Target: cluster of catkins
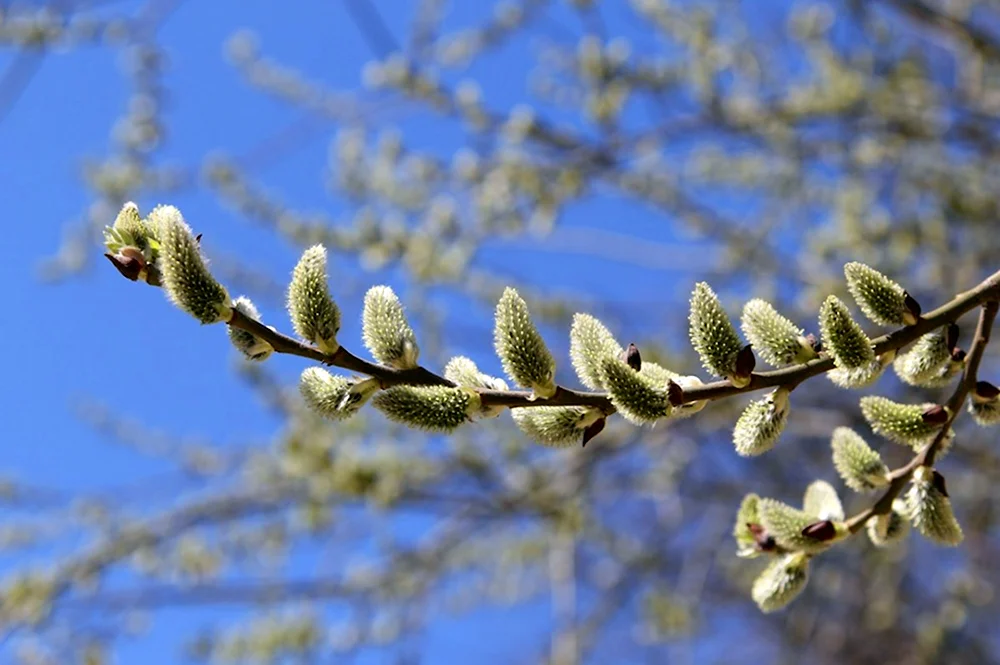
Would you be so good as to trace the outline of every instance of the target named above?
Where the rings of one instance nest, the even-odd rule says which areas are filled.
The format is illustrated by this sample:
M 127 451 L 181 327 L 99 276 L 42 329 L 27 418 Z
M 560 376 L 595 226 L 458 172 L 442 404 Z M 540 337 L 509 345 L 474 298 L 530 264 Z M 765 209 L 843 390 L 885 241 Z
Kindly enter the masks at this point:
M 606 392 L 611 406 L 544 406 L 544 399 L 556 395 L 555 362 L 518 292 L 508 287 L 497 304 L 494 337 L 495 348 L 507 377 L 542 400 L 539 405 L 510 408 L 514 422 L 530 438 L 549 447 L 585 444 L 602 430 L 607 417 L 615 411 L 638 426 L 691 415 L 703 408 L 706 402 L 685 400 L 684 391 L 703 384 L 697 376 L 683 376 L 657 364 L 643 361 L 634 345 L 623 347 L 600 321 L 586 314 L 575 314 L 570 333 L 572 364 L 584 386 Z M 907 353 L 875 355 L 873 345 L 841 300 L 831 295 L 820 308 L 818 341 L 761 299 L 750 300 L 743 309 L 742 329 L 749 344 L 744 345 L 713 290 L 699 282 L 690 299 L 690 338 L 707 371 L 741 388 L 750 384 L 757 354 L 774 366 L 809 363 L 825 352 L 836 364 L 827 376 L 840 387 L 855 388 L 871 385 L 890 363 L 904 382 L 918 386 L 942 386 L 961 372 L 965 354 L 957 348 L 957 329 L 953 324 L 920 338 Z M 171 301 L 203 323 L 230 322 L 234 311 L 259 322 L 259 314 L 249 298 L 232 298 L 209 271 L 197 238 L 174 206 L 158 206 L 143 220 L 135 204 L 128 203 L 104 234 L 109 259 L 126 278 L 163 287 Z M 484 393 L 509 389 L 505 380 L 482 373 L 471 359 L 456 356 L 445 366 L 442 385 L 382 385 L 376 377 L 335 376 L 322 367 L 307 368 L 300 377 L 300 391 L 307 406 L 325 418 L 340 420 L 351 416 L 369 401 L 390 419 L 415 428 L 446 433 L 472 420 L 499 416 L 507 408 L 484 404 Z M 808 488 L 802 511 L 771 499 L 748 495 L 739 510 L 735 532 L 741 556 L 775 556 L 753 586 L 753 598 L 768 612 L 786 605 L 805 586 L 810 558 L 849 534 L 838 496 L 830 485 L 819 480 Z M 910 489 L 889 514 L 874 516 L 866 526 L 873 543 L 883 546 L 904 535 L 911 524 L 934 541 L 956 545 L 963 536 L 952 512 L 942 476 L 933 468 L 921 467 L 913 475 Z M 307 249 L 293 270 L 286 306 L 296 334 L 330 357 L 339 351 L 340 310 L 329 293 L 325 249 L 319 245 Z M 388 286 L 375 286 L 366 293 L 362 318 L 363 342 L 377 363 L 400 370 L 418 368 L 419 346 L 399 300 Z M 862 411 L 876 433 L 919 451 L 952 419 L 939 405 L 901 405 L 880 396 L 861 399 Z M 861 263 L 845 265 L 848 287 L 863 312 L 878 325 L 914 325 L 920 318 L 920 307 L 897 283 Z M 782 386 L 748 406 L 736 424 L 732 438 L 739 455 L 758 455 L 774 447 L 789 416 L 791 388 Z M 889 469 L 861 437 L 845 427 L 833 432 L 833 463 L 848 486 L 857 491 L 875 490 L 890 483 Z M 1000 423 L 1000 391 L 983 381 L 975 389 L 969 410 L 980 424 Z M 229 336 L 234 346 L 250 360 L 263 361 L 275 351 L 270 342 L 254 334 L 230 325 Z

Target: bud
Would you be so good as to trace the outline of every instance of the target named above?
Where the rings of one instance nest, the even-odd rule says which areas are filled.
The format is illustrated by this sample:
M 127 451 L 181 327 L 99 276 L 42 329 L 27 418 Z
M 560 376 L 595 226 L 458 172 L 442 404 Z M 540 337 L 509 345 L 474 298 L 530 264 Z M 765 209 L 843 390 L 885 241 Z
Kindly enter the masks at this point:
M 444 369 L 444 377 L 461 387 L 466 387 L 475 389 L 504 391 L 509 390 L 506 382 L 501 379 L 481 373 L 475 363 L 470 359 L 462 356 L 458 356 L 451 359 Z M 507 408 L 503 406 L 484 406 L 479 415 L 486 418 L 498 417 Z
M 633 343 L 630 343 L 626 350 L 621 353 L 620 358 L 635 371 L 640 371 L 642 364 L 641 356 L 637 346 Z
M 399 369 L 410 369 L 416 367 L 419 350 L 414 333 L 405 316 L 402 304 L 389 286 L 374 286 L 365 295 L 362 322 L 362 332 L 364 344 L 378 362 Z
M 612 403 L 626 419 L 638 425 L 655 423 L 658 419 L 669 417 L 673 411 L 666 386 L 653 381 L 648 376 L 636 371 L 619 358 L 606 358 L 603 364 L 603 382 L 607 389 Z
M 821 331 L 824 349 L 834 360 L 837 367 L 850 370 L 862 368 L 869 373 L 876 359 L 871 342 L 860 327 L 851 317 L 846 305 L 835 296 L 830 295 L 822 304 L 819 319 L 819 326 Z
M 789 389 L 780 387 L 764 398 L 750 403 L 743 412 L 734 427 L 733 439 L 737 453 L 743 456 L 756 456 L 768 451 L 776 444 L 787 421 L 789 410 Z
M 515 423 L 522 432 L 534 441 L 549 447 L 565 447 L 582 443 L 588 429 L 605 419 L 599 409 L 576 406 L 540 406 L 538 407 L 517 407 L 510 410 Z
M 570 332 L 570 354 L 573 366 L 583 385 L 594 390 L 604 390 L 602 364 L 605 358 L 619 356 L 623 351 L 608 329 L 597 319 L 590 315 L 577 313 L 574 317 Z
M 114 266 L 119 272 L 123 276 L 131 281 L 138 281 L 146 268 L 146 264 L 142 258 L 126 253 L 117 254 L 105 253 L 104 255 Z M 134 249 L 133 247 L 126 247 L 125 250 Z
M 906 537 L 910 529 L 910 524 L 906 515 L 906 504 L 905 500 L 897 498 L 893 502 L 891 511 L 887 514 L 875 516 L 869 519 L 866 525 L 868 536 L 872 543 L 878 547 L 885 547 Z
M 494 337 L 496 351 L 508 376 L 518 385 L 532 390 L 535 396 L 545 398 L 550 397 L 557 391 L 554 380 L 555 368 L 555 361 L 546 346 L 544 341 L 532 322 L 525 302 L 514 289 L 507 287 L 497 304 Z
M 852 262 L 844 265 L 844 272 L 849 290 L 860 308 L 869 319 L 880 325 L 914 325 L 920 317 L 920 308 L 916 301 L 898 284 L 879 272 L 862 263 Z
M 773 537 L 778 546 L 786 550 L 816 553 L 825 550 L 831 541 L 821 541 L 807 536 L 802 533 L 817 521 L 815 515 L 796 509 L 782 502 L 767 498 L 761 498 L 758 503 L 758 508 L 761 524 L 769 535 Z
M 113 228 L 121 233 L 127 234 L 133 238 L 137 247 L 141 249 L 145 248 L 148 229 L 143 223 L 138 207 L 134 202 L 129 201 L 123 205 L 113 224 Z
M 737 555 L 742 558 L 754 558 L 765 552 L 774 550 L 776 546 L 772 538 L 765 533 L 760 523 L 758 508 L 759 496 L 752 493 L 744 497 L 738 510 L 734 527 L 733 534 L 737 544 Z
M 967 408 L 976 423 L 982 426 L 990 426 L 1000 423 L 1000 389 L 986 381 L 979 381 L 972 392 L 970 401 Z
M 906 498 L 906 507 L 907 515 L 913 525 L 922 535 L 939 544 L 950 546 L 956 546 L 961 543 L 964 537 L 960 526 L 955 518 L 946 489 L 943 476 L 931 467 L 923 466 L 915 470 Z
M 707 405 L 707 401 L 703 400 L 685 403 L 681 403 L 684 398 L 684 391 L 705 385 L 698 376 L 682 376 L 661 368 L 654 363 L 643 363 L 643 373 L 653 377 L 657 368 L 669 374 L 674 378 L 667 379 L 667 387 L 668 401 L 675 407 L 672 413 L 672 417 L 681 418 L 689 417 L 699 412 Z M 650 372 L 646 372 L 647 367 L 651 368 Z
M 268 358 L 274 350 L 270 343 L 247 331 L 230 326 L 228 330 L 228 335 L 231 342 L 247 359 L 255 361 L 262 361 Z M 255 321 L 260 322 L 260 314 L 250 299 L 242 295 L 233 301 L 232 307 L 247 317 Z
M 170 300 L 181 309 L 205 324 L 228 321 L 231 315 L 230 298 L 226 290 L 210 273 L 190 229 L 183 219 L 180 212 L 173 206 L 159 206 L 151 214 L 160 237 L 160 267 L 163 286 Z
M 478 394 L 472 389 L 441 386 L 395 386 L 377 393 L 371 403 L 391 420 L 409 426 L 433 432 L 450 433 L 480 411 L 481 401 Z
M 729 379 L 735 386 L 742 387 L 749 383 L 749 375 L 737 376 L 737 358 L 743 348 L 738 336 L 716 295 L 707 283 L 699 282 L 695 287 L 690 300 L 689 331 L 692 344 L 701 359 L 703 366 L 713 375 Z
M 299 388 L 306 405 L 317 414 L 332 420 L 343 420 L 357 412 L 379 388 L 378 380 L 372 378 L 366 379 L 357 379 L 334 375 L 319 367 L 310 367 L 303 371 L 300 377 Z
M 941 370 L 951 363 L 951 348 L 949 344 L 950 330 L 953 324 L 922 336 L 914 344 L 910 350 L 897 356 L 893 364 L 894 370 L 902 381 L 910 385 L 924 387 L 936 380 Z
M 818 357 L 809 340 L 804 335 L 804 331 L 796 326 L 792 321 L 778 313 L 770 303 L 761 299 L 752 299 L 744 305 L 742 316 L 741 327 L 745 337 L 761 357 L 770 364 L 777 367 L 795 363 L 804 363 Z
M 838 427 L 833 432 L 831 442 L 834 466 L 847 486 L 858 492 L 868 492 L 889 484 L 889 470 L 877 452 L 870 448 L 863 438 L 847 427 Z
M 786 606 L 800 594 L 808 582 L 810 557 L 806 553 L 799 552 L 784 555 L 770 563 L 755 580 L 752 590 L 752 597 L 762 611 L 768 613 L 779 610 Z
M 891 441 L 918 449 L 930 441 L 936 434 L 941 425 L 932 417 L 929 423 L 923 415 L 936 405 L 931 404 L 915 405 L 901 404 L 879 396 L 867 396 L 860 399 L 860 406 L 863 414 L 875 433 L 880 435 Z
M 316 345 L 323 353 L 330 355 L 340 349 L 336 337 L 341 325 L 340 311 L 329 293 L 327 273 L 327 256 L 325 248 L 321 245 L 315 245 L 305 250 L 294 269 L 288 292 L 287 307 L 295 331 L 302 338 Z
M 137 249 L 147 262 L 152 262 L 156 256 L 158 245 L 154 228 L 142 221 L 138 208 L 134 202 L 126 202 L 116 217 L 113 225 L 104 229 L 104 236 L 105 246 L 111 254 L 119 254 L 123 248 L 130 247 Z

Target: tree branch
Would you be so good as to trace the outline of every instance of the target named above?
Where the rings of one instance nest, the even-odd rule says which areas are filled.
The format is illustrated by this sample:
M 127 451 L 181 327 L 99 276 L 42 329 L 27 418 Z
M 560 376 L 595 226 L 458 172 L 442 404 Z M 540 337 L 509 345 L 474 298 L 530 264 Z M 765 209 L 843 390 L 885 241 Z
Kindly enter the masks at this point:
M 964 404 L 969 392 L 973 390 L 977 381 L 978 369 L 990 337 L 991 330 L 1000 305 L 1000 301 L 990 300 L 983 304 L 974 337 L 967 358 L 962 378 L 946 405 L 949 411 L 949 418 L 932 441 L 925 446 L 904 466 L 893 470 L 890 474 L 891 484 L 873 506 L 850 518 L 847 522 L 849 530 L 853 534 L 861 530 L 870 518 L 876 515 L 889 513 L 892 509 L 892 503 L 902 491 L 918 467 L 925 466 L 932 466 L 941 446 L 946 439 L 951 426 Z
M 455 386 L 452 382 L 424 368 L 399 369 L 372 363 L 356 356 L 343 347 L 329 355 L 250 318 L 234 309 L 229 325 L 249 332 L 269 343 L 277 353 L 295 355 L 376 378 L 384 388 L 396 385 L 436 385 Z M 956 320 L 976 307 L 1000 298 L 1000 270 L 975 287 L 922 317 L 915 325 L 902 328 L 872 340 L 876 355 L 899 349 L 926 334 Z M 779 386 L 793 387 L 805 380 L 834 369 L 834 361 L 828 357 L 821 357 L 808 363 L 753 374 L 750 383 L 743 387 L 736 387 L 728 381 L 718 381 L 685 390 L 680 403 L 684 404 L 707 400 L 713 400 Z M 578 391 L 560 387 L 554 396 L 535 399 L 530 391 L 507 391 L 479 390 L 483 406 L 529 407 L 536 406 L 586 406 L 598 408 L 608 415 L 616 412 L 607 393 Z M 972 367 L 973 358 L 971 352 L 966 367 Z

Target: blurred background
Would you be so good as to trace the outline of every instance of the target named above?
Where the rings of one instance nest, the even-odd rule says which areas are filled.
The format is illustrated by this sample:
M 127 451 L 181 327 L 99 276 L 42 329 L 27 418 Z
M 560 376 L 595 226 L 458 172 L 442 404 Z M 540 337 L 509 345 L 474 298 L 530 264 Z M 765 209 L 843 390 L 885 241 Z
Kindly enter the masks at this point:
M 796 504 L 816 477 L 834 482 L 851 514 L 872 501 L 843 489 L 829 460 L 830 431 L 853 425 L 896 467 L 910 454 L 871 435 L 856 405 L 862 393 L 933 402 L 944 396 L 903 386 L 891 372 L 871 389 L 845 392 L 819 376 L 795 391 L 790 421 L 778 448 L 761 458 L 740 459 L 731 444 L 731 428 L 749 397 L 715 402 L 692 420 L 638 429 L 617 418 L 585 449 L 550 450 L 526 440 L 506 415 L 441 438 L 393 426 L 371 408 L 346 423 L 323 423 L 303 410 L 296 387 L 304 359 L 279 355 L 251 368 L 238 359 L 220 326 L 202 328 L 149 287 L 124 281 L 102 258 L 101 232 L 125 201 L 179 206 L 230 293 L 252 296 L 267 323 L 289 332 L 283 303 L 288 276 L 302 249 L 319 241 L 330 250 L 331 288 L 345 316 L 340 342 L 360 354 L 360 301 L 371 284 L 391 284 L 406 305 L 428 367 L 439 371 L 451 355 L 470 355 L 488 374 L 502 374 L 492 350 L 492 309 L 504 285 L 525 295 L 558 361 L 560 383 L 578 388 L 567 354 L 570 317 L 581 310 L 601 318 L 621 340 L 677 371 L 703 375 L 687 339 L 687 298 L 695 281 L 710 281 L 734 318 L 749 297 L 766 297 L 811 333 L 824 296 L 845 295 L 842 263 L 862 260 L 895 277 L 929 310 L 1000 268 L 1000 3 L 995 0 L 742 1 L 718 0 L 304 0 L 282 3 L 260 0 L 14 0 L 0 3 L 0 337 L 4 342 L 0 463 L 0 664 L 159 663 L 988 663 L 999 662 L 1000 458 L 995 437 L 960 418 L 956 448 L 941 465 L 967 539 L 956 551 L 913 537 L 894 549 L 876 550 L 862 534 L 816 560 L 807 591 L 785 612 L 763 616 L 748 596 L 760 564 L 736 559 L 731 525 L 741 496 L 752 491 Z M 996 383 L 1000 369 L 994 344 L 980 375 Z M 967 346 L 974 320 L 961 321 Z

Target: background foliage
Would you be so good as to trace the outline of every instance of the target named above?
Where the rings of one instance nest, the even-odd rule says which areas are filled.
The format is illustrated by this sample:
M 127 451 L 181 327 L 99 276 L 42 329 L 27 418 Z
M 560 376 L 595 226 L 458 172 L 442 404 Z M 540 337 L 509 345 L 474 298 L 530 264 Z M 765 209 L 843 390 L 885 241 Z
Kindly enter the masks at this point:
M 173 662 L 184 657 L 215 662 L 452 662 L 742 662 L 992 662 L 1000 660 L 995 623 L 998 548 L 995 437 L 961 419 L 955 449 L 941 465 L 967 539 L 955 552 L 912 538 L 896 550 L 876 550 L 861 537 L 825 556 L 805 594 L 784 614 L 761 616 L 747 595 L 755 569 L 736 560 L 730 529 L 740 497 L 749 490 L 796 504 L 810 479 L 835 480 L 828 439 L 837 425 L 866 431 L 854 393 L 817 379 L 799 388 L 783 440 L 762 458 L 738 458 L 730 430 L 748 398 L 713 403 L 696 418 L 640 430 L 616 420 L 587 449 L 549 450 L 530 443 L 504 417 L 442 439 L 392 426 L 372 410 L 342 425 L 319 422 L 302 408 L 296 389 L 298 358 L 275 358 L 253 369 L 237 363 L 221 330 L 204 328 L 98 263 L 100 232 L 126 200 L 175 203 L 198 231 L 223 281 L 257 301 L 267 322 L 283 327 L 283 287 L 302 247 L 326 244 L 347 339 L 359 347 L 361 299 L 370 284 L 389 283 L 406 303 L 426 364 L 440 369 L 452 354 L 470 355 L 488 374 L 501 374 L 491 350 L 490 313 L 504 285 L 515 285 L 541 319 L 563 383 L 571 385 L 567 332 L 573 311 L 593 312 L 650 358 L 683 373 L 701 372 L 686 339 L 686 300 L 695 281 L 708 280 L 734 316 L 749 297 L 767 297 L 811 333 L 821 300 L 832 293 L 847 299 L 842 263 L 861 260 L 900 280 L 928 309 L 977 283 L 998 267 L 996 154 L 1000 143 L 1000 5 L 991 0 L 798 3 L 665 0 L 474 2 L 359 0 L 301 3 L 53 0 L 0 6 L 0 171 L 6 225 L 3 330 L 8 349 L 2 527 L 4 661 L 32 663 Z M 907 387 L 888 375 L 872 392 L 917 402 L 942 397 Z M 984 361 L 983 378 L 996 380 L 995 344 Z M 891 467 L 906 459 L 903 450 L 886 451 Z

